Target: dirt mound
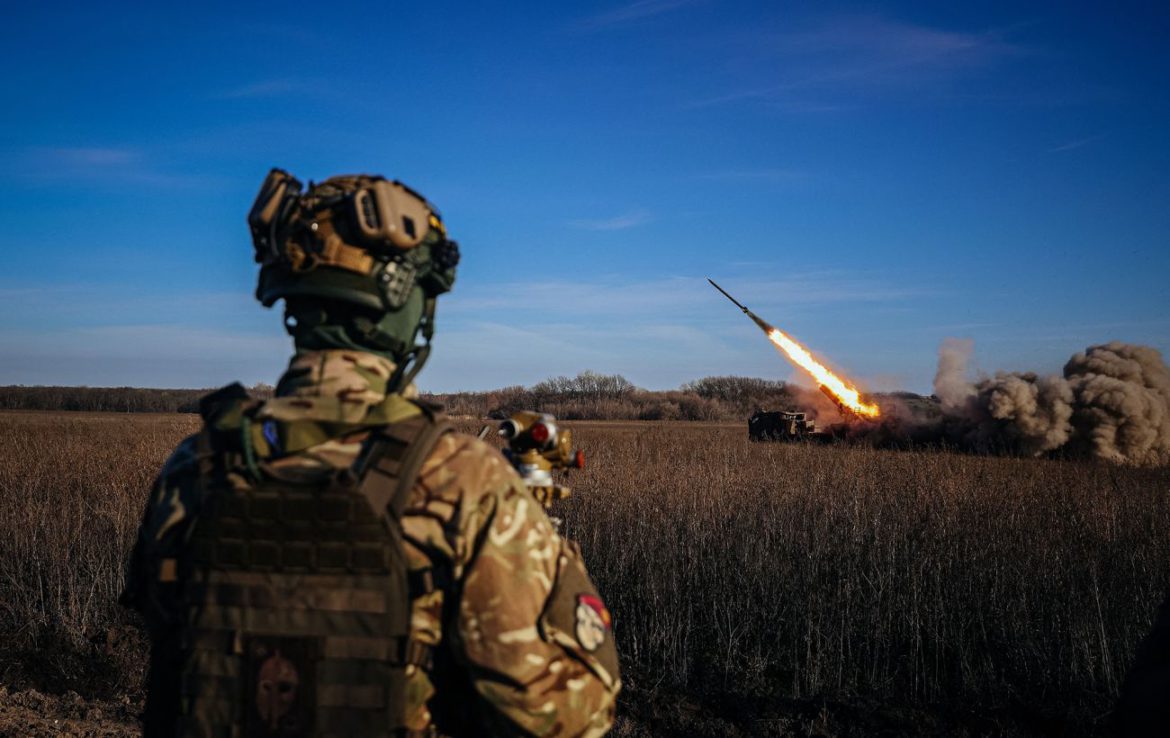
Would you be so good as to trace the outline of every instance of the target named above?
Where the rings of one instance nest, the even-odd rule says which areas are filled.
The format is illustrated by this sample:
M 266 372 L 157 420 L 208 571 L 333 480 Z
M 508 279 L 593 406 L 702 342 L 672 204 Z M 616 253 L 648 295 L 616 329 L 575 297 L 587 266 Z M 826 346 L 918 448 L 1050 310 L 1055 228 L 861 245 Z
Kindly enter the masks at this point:
M 0 738 L 59 738 L 67 735 L 76 738 L 137 738 L 141 734 L 137 719 L 143 705 L 132 702 L 128 696 L 116 701 L 86 700 L 75 692 L 67 692 L 60 696 L 45 694 L 33 689 L 12 692 L 5 686 L 0 686 Z

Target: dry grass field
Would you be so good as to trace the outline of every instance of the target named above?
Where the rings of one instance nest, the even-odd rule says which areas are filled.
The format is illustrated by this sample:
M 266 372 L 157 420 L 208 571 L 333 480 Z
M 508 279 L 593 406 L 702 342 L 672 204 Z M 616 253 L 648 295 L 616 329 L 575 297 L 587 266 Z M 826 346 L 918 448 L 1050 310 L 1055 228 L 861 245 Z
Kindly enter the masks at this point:
M 618 735 L 1094 735 L 1106 733 L 1108 714 L 1133 651 L 1170 583 L 1170 470 L 850 447 L 749 443 L 741 424 L 570 422 L 588 465 L 569 479 L 575 494 L 558 509 L 612 609 L 627 683 Z M 174 443 L 196 426 L 195 416 L 2 412 L 0 424 L 0 735 L 14 734 L 2 723 L 14 697 L 33 703 L 29 689 L 84 698 L 116 704 L 124 694 L 136 701 L 144 644 L 135 626 L 116 606 L 122 567 L 150 481 Z

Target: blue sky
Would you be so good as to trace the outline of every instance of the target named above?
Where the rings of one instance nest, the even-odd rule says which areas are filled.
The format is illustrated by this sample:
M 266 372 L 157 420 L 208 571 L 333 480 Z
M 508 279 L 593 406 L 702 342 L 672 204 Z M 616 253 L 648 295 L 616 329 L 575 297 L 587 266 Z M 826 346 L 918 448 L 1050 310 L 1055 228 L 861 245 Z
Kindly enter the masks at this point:
M 872 389 L 929 390 L 938 344 L 947 336 L 974 338 L 978 368 L 1057 371 L 1072 352 L 1114 338 L 1170 350 L 1170 12 L 1164 3 L 817 3 L 620 0 L 594 3 L 531 3 L 141 4 L 26 4 L 8 13 L 0 35 L 4 113 L 0 125 L 0 383 L 202 387 L 276 380 L 289 354 L 278 311 L 264 311 L 251 297 L 256 273 L 244 216 L 267 169 L 278 165 L 307 180 L 356 171 L 403 179 L 437 204 L 465 254 L 455 291 L 440 301 L 436 348 L 419 384 L 428 390 L 487 389 L 592 369 L 660 389 L 714 373 L 790 378 L 793 372 L 752 325 L 704 281 L 710 275 L 748 306 Z

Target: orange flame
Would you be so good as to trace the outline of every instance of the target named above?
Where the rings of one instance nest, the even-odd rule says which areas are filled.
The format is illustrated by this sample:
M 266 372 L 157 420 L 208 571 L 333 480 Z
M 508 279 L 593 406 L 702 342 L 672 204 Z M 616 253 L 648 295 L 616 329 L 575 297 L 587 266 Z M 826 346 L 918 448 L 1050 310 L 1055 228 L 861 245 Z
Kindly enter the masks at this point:
M 845 406 L 859 415 L 868 418 L 876 418 L 880 416 L 880 408 L 875 404 L 866 403 L 862 401 L 858 390 L 834 374 L 823 365 L 813 358 L 810 352 L 774 326 L 768 334 L 769 339 L 786 354 L 788 358 L 811 375 L 818 384 L 827 390 Z

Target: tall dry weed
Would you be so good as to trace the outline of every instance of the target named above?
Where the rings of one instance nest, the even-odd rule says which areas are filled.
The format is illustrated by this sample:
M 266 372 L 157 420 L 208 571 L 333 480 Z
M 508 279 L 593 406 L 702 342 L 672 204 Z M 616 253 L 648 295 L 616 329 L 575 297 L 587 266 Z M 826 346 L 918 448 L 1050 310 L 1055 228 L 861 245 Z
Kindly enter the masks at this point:
M 104 651 L 117 640 L 125 617 L 115 603 L 123 582 L 123 563 L 133 540 L 150 484 L 173 445 L 194 427 L 192 417 L 172 416 L 0 412 L 0 604 L 0 644 L 7 657 L 0 665 L 23 674 L 31 670 L 51 684 L 71 684 L 83 674 L 79 662 Z
M 1112 705 L 1137 641 L 1148 630 L 1154 610 L 1170 586 L 1170 471 L 1092 464 L 966 456 L 939 452 L 896 452 L 857 447 L 748 443 L 741 427 L 669 425 L 615 426 L 578 424 L 577 437 L 590 453 L 590 470 L 578 477 L 564 511 L 569 533 L 583 543 L 589 567 L 615 614 L 620 649 L 629 678 L 644 690 L 660 686 L 695 693 L 793 698 L 861 696 L 900 704 L 949 705 L 966 711 L 1024 706 L 1040 713 L 1102 715 Z
M 1070 462 L 975 457 L 937 452 L 895 452 L 856 447 L 748 443 L 743 425 L 670 423 L 571 423 L 589 466 L 569 479 L 575 494 L 559 506 L 569 535 L 578 540 L 614 617 L 629 695 L 647 703 L 668 692 L 693 696 L 709 709 L 728 699 L 793 700 L 822 697 L 917 706 L 946 706 L 982 714 L 1019 706 L 1088 726 L 1109 710 L 1136 644 L 1170 583 L 1170 471 Z M 68 682 L 68 671 L 105 658 L 109 685 L 132 684 L 145 654 L 141 638 L 112 642 L 111 636 L 132 624 L 114 603 L 122 584 L 122 569 L 150 483 L 169 451 L 198 421 L 192 416 L 0 413 L 0 650 L 0 669 L 31 668 L 28 659 L 14 665 L 12 654 L 42 656 L 33 677 L 91 692 L 106 685 Z

